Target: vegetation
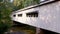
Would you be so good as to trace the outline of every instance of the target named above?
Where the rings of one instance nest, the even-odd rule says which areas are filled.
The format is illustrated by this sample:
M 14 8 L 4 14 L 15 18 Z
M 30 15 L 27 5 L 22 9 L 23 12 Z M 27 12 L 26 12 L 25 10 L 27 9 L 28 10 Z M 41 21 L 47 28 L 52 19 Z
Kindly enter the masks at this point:
M 39 4 L 40 0 L 14 0 L 13 3 L 14 7 L 15 5 L 15 10 L 21 9 L 25 7 L 31 6 L 32 5 Z
M 11 25 L 12 22 L 10 16 L 12 9 L 10 6 L 10 5 L 9 1 L 5 0 L 0 0 L 0 34 L 4 34 L 4 32 L 8 31 L 9 27 L 10 28 L 12 24 Z

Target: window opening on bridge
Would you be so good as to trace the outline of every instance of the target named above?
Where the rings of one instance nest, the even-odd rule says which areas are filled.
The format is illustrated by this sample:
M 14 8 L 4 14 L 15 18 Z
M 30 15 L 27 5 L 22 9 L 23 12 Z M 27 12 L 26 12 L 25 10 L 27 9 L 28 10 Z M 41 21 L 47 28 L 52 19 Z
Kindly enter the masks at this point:
M 22 17 L 22 14 L 18 14 L 18 17 Z
M 15 13 L 13 16 L 14 17 L 16 17 Z
M 27 13 L 26 12 L 26 16 L 29 17 L 38 17 L 38 11 L 33 12 Z

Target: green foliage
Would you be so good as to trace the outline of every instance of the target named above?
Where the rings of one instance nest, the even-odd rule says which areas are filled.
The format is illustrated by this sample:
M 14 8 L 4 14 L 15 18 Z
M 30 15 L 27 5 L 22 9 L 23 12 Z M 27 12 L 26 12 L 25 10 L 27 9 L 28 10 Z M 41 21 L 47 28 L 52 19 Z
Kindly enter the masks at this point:
M 25 7 L 27 7 L 33 5 L 41 3 L 40 2 L 40 0 L 13 0 L 16 2 L 14 4 L 15 8 L 14 6 L 15 10 L 21 9 Z M 18 3 L 17 4 L 17 2 L 18 2 Z
M 0 0 L 1 3 L 3 1 L 1 0 Z
M 24 7 L 31 6 L 29 5 L 34 5 L 39 3 L 39 0 L 25 0 L 23 3 Z
M 4 32 L 6 32 L 12 25 L 11 26 L 12 22 L 10 17 L 11 11 L 12 13 L 12 8 L 10 7 L 10 3 L 6 0 L 3 1 L 5 2 L 2 2 L 3 0 L 0 2 L 0 34 L 4 34 Z

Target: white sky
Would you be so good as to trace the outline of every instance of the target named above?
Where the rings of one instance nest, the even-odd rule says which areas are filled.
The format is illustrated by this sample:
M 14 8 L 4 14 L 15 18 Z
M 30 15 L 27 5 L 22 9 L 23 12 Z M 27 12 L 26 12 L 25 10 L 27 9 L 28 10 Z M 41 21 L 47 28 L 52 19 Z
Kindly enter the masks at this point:
M 13 2 L 13 0 L 9 0 L 12 2 Z

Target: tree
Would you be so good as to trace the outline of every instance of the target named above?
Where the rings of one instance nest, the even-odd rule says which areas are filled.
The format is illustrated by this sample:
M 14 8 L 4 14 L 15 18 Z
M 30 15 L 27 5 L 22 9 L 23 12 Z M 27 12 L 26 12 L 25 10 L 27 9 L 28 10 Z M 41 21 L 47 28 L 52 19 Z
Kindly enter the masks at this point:
M 41 3 L 40 2 L 40 0 L 13 0 L 13 4 L 15 7 L 14 6 L 15 10 L 21 9 L 25 7 L 27 7 L 33 5 Z
M 12 9 L 9 2 L 7 1 L 9 0 L 0 0 L 0 34 L 4 34 L 4 32 L 5 32 L 12 26 L 12 22 L 10 16 L 10 15 L 12 11 Z

